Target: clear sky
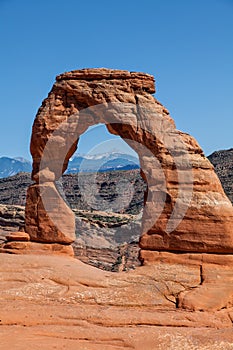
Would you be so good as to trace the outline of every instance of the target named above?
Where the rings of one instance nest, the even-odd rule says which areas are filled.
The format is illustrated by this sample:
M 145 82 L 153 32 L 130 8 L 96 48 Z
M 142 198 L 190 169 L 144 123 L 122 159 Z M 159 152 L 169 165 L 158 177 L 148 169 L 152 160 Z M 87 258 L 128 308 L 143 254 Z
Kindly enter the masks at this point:
M 103 67 L 146 72 L 155 75 L 157 92 L 156 96 L 169 110 L 179 129 L 193 135 L 198 141 L 207 155 L 215 150 L 233 147 L 232 133 L 233 125 L 233 0 L 120 0 L 114 1 L 100 0 L 96 1 L 62 0 L 0 0 L 0 45 L 1 50 L 0 61 L 0 89 L 1 103 L 0 156 L 21 156 L 29 158 L 29 144 L 32 124 L 37 110 L 51 88 L 56 75 L 65 71 L 87 67 Z M 108 138 L 106 133 L 102 141 Z M 92 139 L 96 137 L 93 131 Z

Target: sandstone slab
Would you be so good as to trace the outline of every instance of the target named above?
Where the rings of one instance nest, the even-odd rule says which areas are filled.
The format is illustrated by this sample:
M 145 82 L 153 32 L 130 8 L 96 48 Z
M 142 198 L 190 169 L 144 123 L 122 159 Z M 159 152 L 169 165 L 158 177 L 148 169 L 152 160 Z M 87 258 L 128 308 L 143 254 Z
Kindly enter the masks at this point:
M 61 255 L 65 254 L 69 256 L 74 256 L 74 252 L 72 247 L 71 245 L 67 245 L 56 243 L 50 243 L 50 244 L 34 242 L 20 241 L 19 239 L 18 241 L 14 240 L 16 241 L 11 241 L 4 243 L 0 248 L 0 252 L 2 253 L 19 254 L 34 254 L 39 255 L 43 254 L 44 255 L 48 254 L 48 255 L 52 254 Z
M 26 242 L 30 240 L 30 237 L 28 233 L 21 231 L 17 231 L 19 232 L 12 232 L 7 234 L 6 237 L 7 241 L 26 241 Z
M 18 255 L 0 254 L 0 302 L 1 314 L 0 323 L 1 327 L 0 340 L 2 350 L 15 349 L 19 350 L 40 349 L 85 349 L 89 350 L 98 349 L 137 349 L 183 350 L 198 349 L 230 350 L 233 346 L 232 317 L 233 311 L 232 307 L 209 311 L 187 310 L 178 308 L 170 296 L 177 295 L 182 291 L 191 291 L 200 285 L 200 270 L 199 265 L 177 263 L 175 257 L 170 258 L 170 263 L 161 260 L 152 266 L 143 266 L 131 272 L 117 274 L 96 269 L 66 256 Z M 224 268 L 214 264 L 209 264 L 206 283 L 211 282 L 215 273 L 221 272 Z M 224 275 L 227 279 L 232 276 Z

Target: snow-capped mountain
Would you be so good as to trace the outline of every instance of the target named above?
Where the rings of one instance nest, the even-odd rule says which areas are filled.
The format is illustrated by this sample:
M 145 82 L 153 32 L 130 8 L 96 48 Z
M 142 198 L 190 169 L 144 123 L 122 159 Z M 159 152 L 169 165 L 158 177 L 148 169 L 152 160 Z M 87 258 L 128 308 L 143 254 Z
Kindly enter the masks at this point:
M 14 158 L 4 157 L 0 157 L 0 178 L 2 178 L 12 176 L 20 172 L 31 172 L 31 162 L 23 158 Z
M 68 168 L 66 173 L 71 174 L 69 173 L 86 172 L 101 172 L 119 170 L 126 170 L 135 169 L 139 168 L 139 162 L 138 158 L 128 154 L 115 152 L 111 152 L 107 153 L 91 155 L 82 155 L 78 154 L 70 160 Z
M 135 169 L 139 168 L 139 163 L 138 158 L 128 154 L 115 152 L 111 152 L 107 153 L 91 155 L 84 155 L 78 154 L 73 157 L 69 162 L 68 168 L 66 172 L 68 174 L 82 172 L 101 172 L 119 170 L 126 170 Z M 32 167 L 31 162 L 25 159 L 20 157 L 14 158 L 4 157 L 0 157 L 0 178 L 12 176 L 20 172 L 31 172 Z

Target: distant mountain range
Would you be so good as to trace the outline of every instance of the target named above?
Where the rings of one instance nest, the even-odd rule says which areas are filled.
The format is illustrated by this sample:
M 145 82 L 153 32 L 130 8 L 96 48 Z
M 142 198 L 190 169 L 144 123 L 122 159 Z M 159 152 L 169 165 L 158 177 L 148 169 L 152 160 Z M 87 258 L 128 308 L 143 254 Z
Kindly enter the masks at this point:
M 120 170 L 130 170 L 139 168 L 139 162 L 138 158 L 128 154 L 115 152 L 110 152 L 108 153 L 92 155 L 79 155 L 75 156 L 69 161 L 69 165 L 66 174 L 69 174 L 81 172 L 102 172 Z M 15 175 L 21 172 L 31 172 L 32 166 L 31 162 L 25 159 L 20 157 L 16 158 L 0 157 L 0 178 L 3 178 Z
M 15 158 L 1 157 L 0 160 L 0 178 L 3 178 L 15 175 L 16 174 L 22 172 L 31 172 L 31 162 L 22 158 Z
M 128 154 L 115 152 L 111 152 L 107 153 L 94 155 L 79 155 L 70 160 L 68 168 L 66 172 L 68 174 L 82 172 L 102 172 L 118 170 L 130 170 L 139 168 L 139 162 L 138 158 Z

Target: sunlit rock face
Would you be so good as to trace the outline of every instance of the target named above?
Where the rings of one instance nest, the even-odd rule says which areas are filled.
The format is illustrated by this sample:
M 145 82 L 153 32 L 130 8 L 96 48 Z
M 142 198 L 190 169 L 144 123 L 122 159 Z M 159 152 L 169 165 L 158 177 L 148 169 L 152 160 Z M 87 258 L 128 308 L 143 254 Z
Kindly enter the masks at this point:
M 77 148 L 79 136 L 91 126 L 100 123 L 105 123 L 111 133 L 121 136 L 139 155 L 142 176 L 146 180 L 148 188 L 145 198 L 141 239 L 140 237 L 141 259 L 144 263 L 152 258 L 151 251 L 168 251 L 220 253 L 233 251 L 233 210 L 232 205 L 226 196 L 212 166 L 193 137 L 177 130 L 166 108 L 154 98 L 155 87 L 153 76 L 148 74 L 100 68 L 72 71 L 58 76 L 51 91 L 40 107 L 34 122 L 31 141 L 31 152 L 33 159 L 32 179 L 36 182 L 29 187 L 26 206 L 26 231 L 34 242 L 69 244 L 75 240 L 75 221 L 73 213 L 63 200 L 57 190 L 55 183 L 65 171 L 69 160 Z

